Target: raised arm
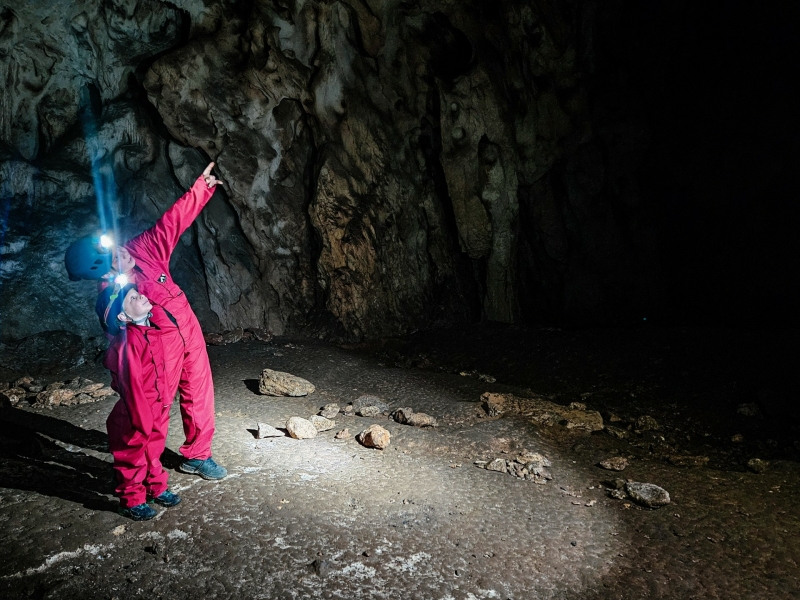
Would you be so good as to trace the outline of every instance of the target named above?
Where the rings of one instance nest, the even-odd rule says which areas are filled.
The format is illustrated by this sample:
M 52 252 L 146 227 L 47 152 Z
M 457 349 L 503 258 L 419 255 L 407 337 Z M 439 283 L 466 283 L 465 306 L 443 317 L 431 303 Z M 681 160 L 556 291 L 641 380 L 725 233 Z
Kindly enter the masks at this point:
M 211 172 L 215 163 L 211 162 L 206 168 L 203 173 L 194 183 L 191 188 L 168 209 L 159 219 L 154 226 L 128 242 L 124 245 L 136 256 L 148 256 L 155 260 L 168 263 L 180 237 L 196 218 L 208 202 L 215 191 L 215 186 L 222 183 Z

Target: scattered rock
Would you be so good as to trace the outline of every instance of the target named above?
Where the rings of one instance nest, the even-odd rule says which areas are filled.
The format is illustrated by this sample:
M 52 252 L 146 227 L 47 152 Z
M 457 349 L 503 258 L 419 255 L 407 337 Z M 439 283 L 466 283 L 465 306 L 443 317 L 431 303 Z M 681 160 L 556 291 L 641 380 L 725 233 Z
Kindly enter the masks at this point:
M 683 467 L 698 467 L 706 465 L 709 461 L 709 456 L 672 455 L 667 458 L 672 465 Z
M 257 340 L 263 342 L 269 342 L 272 340 L 273 336 L 267 329 L 257 328 L 253 328 L 246 330 Z
M 110 387 L 104 387 L 90 393 L 92 397 L 97 399 L 112 395 L 117 393 Z
M 335 434 L 335 439 L 343 440 L 348 439 L 350 439 L 352 436 L 348 428 L 344 428 Z
M 391 435 L 389 431 L 377 424 L 372 424 L 370 427 L 358 434 L 357 439 L 360 443 L 366 447 L 381 449 L 385 449 L 390 444 Z
M 204 336 L 205 344 L 215 346 L 219 346 L 226 345 L 221 334 L 215 333 L 206 333 Z
M 569 410 L 574 410 L 585 411 L 587 410 L 587 406 L 585 403 L 579 402 L 571 402 L 568 407 Z
M 569 429 L 577 429 L 591 432 L 604 429 L 603 419 L 599 412 L 573 409 L 537 397 L 531 398 L 525 398 L 507 394 L 497 394 L 486 392 L 481 397 L 488 414 L 493 417 L 506 413 L 517 414 L 528 418 L 537 423 L 548 426 L 560 424 Z
M 306 380 L 288 373 L 276 371 L 269 369 L 264 369 L 261 374 L 259 382 L 259 393 L 271 396 L 285 396 L 294 397 L 305 396 L 315 391 L 315 386 Z
M 531 480 L 538 484 L 543 484 L 553 479 L 549 469 L 552 465 L 548 459 L 540 454 L 535 453 L 531 455 L 523 455 L 523 459 L 527 461 L 525 467 L 525 475 L 528 480 Z
M 323 417 L 327 419 L 332 419 L 336 417 L 340 411 L 340 406 L 336 403 L 329 403 L 322 408 L 318 414 Z
M 612 489 L 608 491 L 609 497 L 620 500 L 623 500 L 627 498 L 627 495 L 624 490 L 620 489 Z
M 659 508 L 670 503 L 670 497 L 668 492 L 655 484 L 638 482 L 628 482 L 625 486 L 625 490 L 629 497 L 641 505 L 651 508 Z
M 383 411 L 377 406 L 363 406 L 355 412 L 362 417 L 374 417 L 380 415 Z
M 629 433 L 627 430 L 614 426 L 606 425 L 605 428 L 608 434 L 618 439 L 625 439 L 629 437 Z
M 379 408 L 379 413 L 390 409 L 389 405 L 382 399 L 373 395 L 362 395 L 352 402 L 353 410 L 358 413 L 363 407 L 374 406 Z
M 318 415 L 310 416 L 310 422 L 314 425 L 318 432 L 325 431 L 329 430 L 335 427 L 336 423 L 334 421 Z
M 756 417 L 761 416 L 761 411 L 759 405 L 755 403 L 741 403 L 737 409 L 737 413 L 749 417 Z
M 643 415 L 636 419 L 634 428 L 638 432 L 642 432 L 658 430 L 660 429 L 658 422 L 652 417 L 648 415 Z
M 748 461 L 747 466 L 749 470 L 755 473 L 759 474 L 765 472 L 769 466 L 768 462 L 758 458 L 753 458 Z
M 624 489 L 626 481 L 620 478 L 616 478 L 612 480 L 608 480 L 600 482 L 607 487 L 613 489 L 620 490 Z
M 497 458 L 487 463 L 484 467 L 486 470 L 500 472 L 505 474 L 508 470 L 508 464 L 506 460 L 501 458 Z
M 617 456 L 605 459 L 599 463 L 599 466 L 607 470 L 616 471 L 622 471 L 628 466 L 629 462 L 627 458 Z
M 2 394 L 8 401 L 10 405 L 15 406 L 27 397 L 27 391 L 20 387 L 10 387 L 3 391 Z
M 316 438 L 318 431 L 312 422 L 306 419 L 299 417 L 290 417 L 286 423 L 286 428 L 293 439 L 307 439 Z
M 66 389 L 56 389 L 48 391 L 46 390 L 39 393 L 36 397 L 35 404 L 42 406 L 52 406 L 67 405 L 74 396 L 76 395 L 74 391 Z
M 242 340 L 242 338 L 244 333 L 243 328 L 239 327 L 232 330 L 224 332 L 221 337 L 224 344 L 229 344 L 236 343 Z
M 273 437 L 285 437 L 285 433 L 272 426 L 265 423 L 257 423 L 257 429 L 256 438 L 261 439 Z
M 352 404 L 348 404 L 341 411 L 344 416 L 353 416 L 355 411 L 353 406 Z
M 315 559 L 311 565 L 316 575 L 322 578 L 326 577 L 329 573 L 331 569 L 331 565 L 329 561 L 321 559 Z
M 480 381 L 487 383 L 494 383 L 496 382 L 496 378 L 490 375 L 481 373 L 478 373 L 477 376 Z
M 731 441 L 735 443 L 740 443 L 744 441 L 744 436 L 741 434 L 736 434 L 731 437 Z
M 396 422 L 413 426 L 422 427 L 436 427 L 438 424 L 435 418 L 425 413 L 420 413 L 414 412 L 410 407 L 398 408 L 392 413 L 392 417 Z

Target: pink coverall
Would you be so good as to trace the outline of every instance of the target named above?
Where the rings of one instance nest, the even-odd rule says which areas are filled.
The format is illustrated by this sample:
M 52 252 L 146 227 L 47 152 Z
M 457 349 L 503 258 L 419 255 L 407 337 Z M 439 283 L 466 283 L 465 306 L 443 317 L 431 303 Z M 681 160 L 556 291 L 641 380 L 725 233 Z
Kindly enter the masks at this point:
M 169 409 L 176 390 L 170 386 L 166 368 L 164 340 L 178 329 L 167 319 L 168 325 L 164 329 L 130 324 L 115 337 L 105 355 L 104 364 L 111 372 L 112 386 L 121 396 L 106 421 L 110 451 L 113 456 L 117 482 L 116 493 L 123 509 L 143 504 L 148 497 L 155 497 L 166 491 L 168 475 L 161 465 L 160 456 L 164 452 L 169 420 Z M 160 307 L 153 307 L 153 313 L 166 317 Z
M 206 346 L 199 322 L 182 290 L 173 281 L 169 267 L 171 255 L 181 235 L 191 224 L 213 195 L 214 188 L 209 189 L 201 175 L 195 182 L 190 190 L 174 203 L 151 228 L 126 243 L 125 247 L 135 260 L 135 268 L 128 274 L 131 282 L 137 284 L 138 291 L 147 297 L 153 305 L 162 307 L 166 314 L 154 311 L 151 322 L 161 327 L 166 332 L 170 330 L 167 321 L 172 317 L 178 327 L 163 336 L 166 369 L 170 389 L 180 391 L 180 407 L 186 440 L 179 450 L 186 459 L 208 459 L 211 455 L 211 444 L 215 428 L 214 413 L 214 389 Z

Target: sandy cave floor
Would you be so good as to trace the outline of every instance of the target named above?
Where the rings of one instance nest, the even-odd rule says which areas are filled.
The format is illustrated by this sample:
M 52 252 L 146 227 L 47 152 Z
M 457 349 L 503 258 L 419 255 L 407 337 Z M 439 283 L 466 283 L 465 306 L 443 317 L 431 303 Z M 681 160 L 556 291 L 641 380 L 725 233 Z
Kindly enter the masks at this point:
M 309 340 L 248 341 L 209 349 L 215 378 L 217 422 L 213 456 L 231 472 L 227 479 L 213 483 L 174 471 L 182 433 L 176 404 L 164 462 L 171 470 L 171 486 L 184 500 L 151 522 L 134 523 L 117 515 L 103 423 L 114 402 L 107 400 L 72 407 L 0 409 L 0 598 L 416 598 L 420 599 L 539 598 L 796 598 L 800 587 L 800 476 L 797 416 L 780 401 L 792 392 L 794 341 L 789 333 L 618 330 L 570 331 L 475 326 L 349 349 Z M 512 414 L 490 419 L 480 405 L 485 391 L 545 396 L 560 404 L 581 400 L 623 428 L 645 413 L 656 418 L 661 429 L 618 439 L 603 431 L 589 434 L 533 424 Z M 440 427 L 420 430 L 387 419 L 337 416 L 337 427 L 312 440 L 256 439 L 251 431 L 259 420 L 281 428 L 289 416 L 310 416 L 330 401 L 346 404 L 365 393 L 436 416 Z M 514 456 L 522 450 L 540 452 L 551 460 L 553 480 L 544 485 L 474 467 L 473 460 Z M 669 491 L 673 503 L 655 511 L 609 497 L 604 482 L 618 477 L 657 484 Z M 315 393 L 305 398 L 272 398 L 256 394 L 258 376 L 265 366 L 304 377 L 318 386 Z M 382 451 L 361 447 L 354 439 L 335 441 L 334 434 L 345 426 L 355 435 L 374 421 L 392 432 L 391 446 Z M 691 468 L 670 464 L 670 455 L 709 456 L 707 466 Z M 631 465 L 620 474 L 596 466 L 609 456 L 629 456 Z M 57 379 L 83 376 L 108 383 L 103 369 L 91 364 Z M 767 472 L 755 474 L 744 467 L 753 456 L 769 461 Z M 749 417 L 736 412 L 741 403 L 757 403 L 760 414 Z M 492 375 L 496 383 L 480 381 L 478 374 Z

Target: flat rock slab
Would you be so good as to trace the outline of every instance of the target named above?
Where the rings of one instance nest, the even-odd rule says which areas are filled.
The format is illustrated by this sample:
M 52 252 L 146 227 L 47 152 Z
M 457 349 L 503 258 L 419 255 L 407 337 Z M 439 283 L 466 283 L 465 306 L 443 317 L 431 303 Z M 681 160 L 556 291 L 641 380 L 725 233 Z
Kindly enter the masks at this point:
M 568 407 L 560 405 L 538 397 L 525 398 L 509 394 L 501 394 L 486 392 L 482 396 L 484 408 L 489 416 L 499 416 L 503 414 L 514 414 L 527 418 L 536 423 L 548 426 L 559 424 L 564 426 L 568 429 L 577 429 L 592 432 L 604 429 L 603 419 L 599 412 L 586 410 L 582 404 L 574 403 Z
M 628 482 L 625 486 L 625 490 L 629 497 L 639 504 L 651 508 L 658 508 L 670 504 L 670 497 L 668 492 L 655 484 L 638 482 Z
M 256 435 L 257 439 L 261 439 L 273 437 L 285 437 L 285 433 L 282 431 L 265 423 L 257 423 Z
M 315 386 L 306 380 L 288 373 L 268 369 L 264 369 L 261 374 L 259 382 L 259 392 L 263 395 L 296 397 L 305 396 L 315 391 Z

